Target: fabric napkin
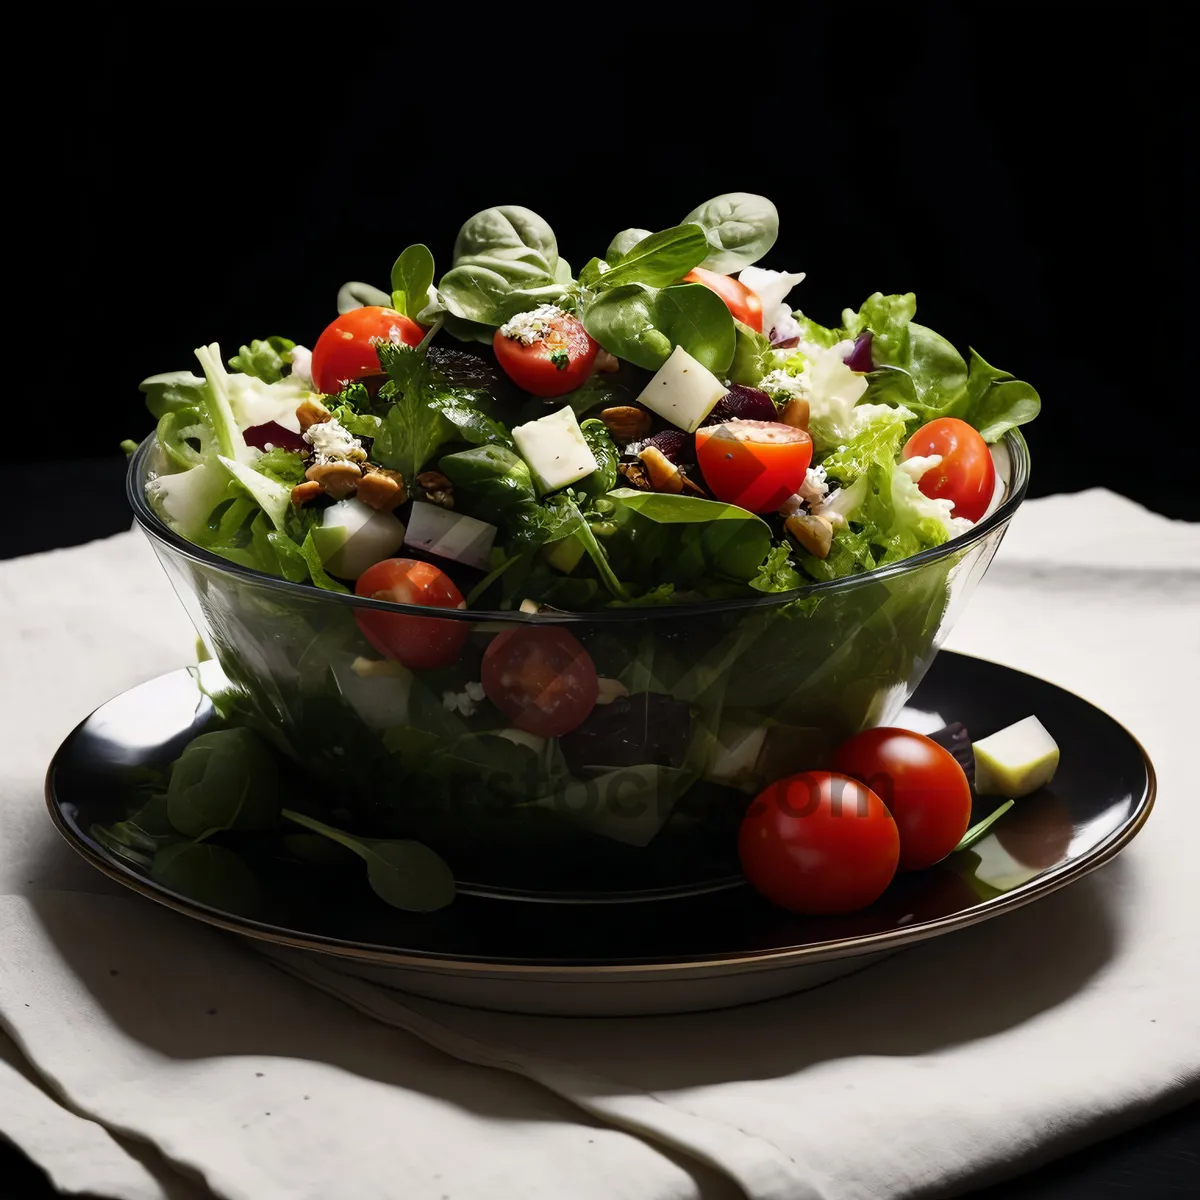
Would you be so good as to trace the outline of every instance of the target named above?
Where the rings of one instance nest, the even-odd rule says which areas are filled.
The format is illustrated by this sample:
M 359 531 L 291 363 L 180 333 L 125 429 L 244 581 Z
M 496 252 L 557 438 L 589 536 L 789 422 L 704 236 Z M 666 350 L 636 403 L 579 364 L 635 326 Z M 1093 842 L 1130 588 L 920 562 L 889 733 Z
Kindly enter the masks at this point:
M 192 636 L 140 534 L 0 565 L 0 907 L 7 952 L 0 959 L 0 1017 L 25 1061 L 0 1041 L 0 1128 L 46 1168 L 62 1189 L 122 1197 L 192 1196 L 203 1183 L 220 1197 L 455 1196 L 819 1197 L 829 1200 L 952 1194 L 1096 1139 L 1200 1091 L 1200 982 L 1189 849 L 1200 834 L 1188 771 L 1200 637 L 1200 528 L 1163 520 L 1110 493 L 1092 492 L 1027 503 L 949 644 L 1046 676 L 1103 706 L 1140 736 L 1159 771 L 1159 803 L 1146 829 L 1120 859 L 1091 878 L 1016 913 L 917 947 L 855 976 L 798 996 L 722 1013 L 612 1020 L 558 1020 L 476 1012 L 412 998 L 341 974 L 335 961 L 273 951 L 274 968 L 248 947 L 121 893 L 57 845 L 40 804 L 41 772 L 58 741 L 82 715 L 117 691 L 188 660 Z

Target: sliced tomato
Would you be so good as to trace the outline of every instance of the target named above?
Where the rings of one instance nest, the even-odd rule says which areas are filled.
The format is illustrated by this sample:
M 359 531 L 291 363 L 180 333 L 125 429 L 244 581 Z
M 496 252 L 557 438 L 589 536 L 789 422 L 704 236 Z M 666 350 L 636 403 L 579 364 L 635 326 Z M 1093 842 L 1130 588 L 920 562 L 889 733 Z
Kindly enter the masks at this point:
M 929 738 L 906 729 L 885 727 L 866 730 L 840 745 L 833 755 L 832 767 L 865 783 L 883 800 L 896 821 L 900 836 L 900 869 L 907 870 L 924 869 L 941 860 L 953 850 L 969 827 L 972 803 L 970 787 L 962 767 L 949 751 Z
M 902 458 L 939 455 L 942 462 L 924 473 L 919 480 L 919 488 L 927 497 L 949 499 L 953 504 L 953 516 L 979 521 L 990 505 L 996 482 L 995 466 L 988 445 L 971 425 L 957 418 L 939 418 L 921 427 L 909 440 L 902 451 Z
M 740 506 L 757 513 L 774 511 L 801 486 L 812 457 L 813 447 L 810 435 L 805 431 L 779 422 L 735 419 L 719 424 L 701 427 L 696 434 L 697 461 L 708 485 L 717 499 Z
M 599 348 L 598 344 L 589 336 L 578 318 L 564 312 L 545 320 L 543 331 L 527 344 L 518 336 L 507 336 L 503 327 L 496 332 L 492 343 L 497 361 L 517 386 L 535 396 L 548 397 L 563 395 L 578 388 L 591 374 Z
M 888 886 L 896 872 L 901 844 L 896 824 L 880 798 L 864 784 L 845 775 L 827 771 L 809 771 L 787 777 L 769 786 L 751 803 L 739 831 L 739 859 L 749 881 L 767 900 L 792 911 L 810 914 L 836 914 L 856 911 L 874 902 Z
M 356 609 L 355 616 L 361 632 L 379 652 L 411 669 L 426 669 L 447 666 L 457 661 L 470 629 L 469 622 Z M 369 567 L 356 581 L 355 591 L 358 596 L 397 603 L 454 609 L 465 608 L 465 602 L 457 586 L 437 567 L 423 561 L 391 557 Z
M 702 284 L 721 298 L 729 309 L 734 318 L 759 333 L 763 332 L 763 307 L 760 297 L 750 288 L 733 277 L 697 267 L 683 277 L 682 282 Z
M 351 382 L 382 373 L 375 347 L 382 341 L 416 346 L 425 336 L 420 326 L 406 316 L 391 308 L 380 306 L 365 306 L 342 314 L 329 324 L 320 336 L 313 350 L 311 364 L 313 384 L 317 391 L 326 394 L 335 394 Z
M 598 692 L 598 675 L 588 652 L 574 636 L 560 626 L 528 626 L 507 630 L 493 638 L 484 655 L 480 678 L 487 698 L 510 719 L 515 727 L 543 737 L 561 737 L 579 727 L 594 708 Z

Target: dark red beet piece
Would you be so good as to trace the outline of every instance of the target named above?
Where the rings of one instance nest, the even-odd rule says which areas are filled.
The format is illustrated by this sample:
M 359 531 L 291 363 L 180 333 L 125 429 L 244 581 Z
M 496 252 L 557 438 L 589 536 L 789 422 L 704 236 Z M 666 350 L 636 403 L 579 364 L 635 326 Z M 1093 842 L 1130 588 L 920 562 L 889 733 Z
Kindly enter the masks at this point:
M 263 424 L 247 428 L 243 434 L 246 443 L 264 451 L 268 444 L 278 448 L 302 453 L 309 449 L 301 435 L 285 428 L 272 420 Z
M 850 354 L 845 357 L 843 361 L 852 371 L 863 373 L 871 372 L 874 368 L 871 350 L 873 335 L 869 330 L 859 335 Z
M 710 414 L 702 423 L 705 426 L 724 422 L 735 419 L 766 421 L 778 421 L 778 410 L 768 394 L 758 389 L 736 383 L 730 386 L 729 392 L 719 400 Z
M 663 456 L 673 463 L 694 460 L 694 440 L 687 434 L 678 428 L 667 428 L 649 438 L 642 444 L 643 448 L 652 447 L 658 449 Z

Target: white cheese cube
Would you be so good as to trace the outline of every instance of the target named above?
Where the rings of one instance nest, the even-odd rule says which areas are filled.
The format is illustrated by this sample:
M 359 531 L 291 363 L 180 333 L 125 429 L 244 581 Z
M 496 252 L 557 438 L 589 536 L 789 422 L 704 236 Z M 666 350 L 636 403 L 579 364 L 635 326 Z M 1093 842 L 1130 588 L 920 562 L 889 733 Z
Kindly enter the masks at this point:
M 1059 761 L 1059 748 L 1050 734 L 1035 716 L 1030 716 L 973 744 L 975 763 L 975 788 L 979 795 L 999 795 L 1006 798 L 1018 798 L 1029 794 L 1053 780 Z
M 639 403 L 689 433 L 694 433 L 728 390 L 717 377 L 680 346 L 677 346 L 637 399 Z
M 549 415 L 513 428 L 512 435 L 518 451 L 533 472 L 542 491 L 549 492 L 563 488 L 582 479 L 598 469 L 598 464 L 583 435 L 573 410 L 568 406 Z
M 489 569 L 491 549 L 498 531 L 492 524 L 421 501 L 414 501 L 404 540 L 405 544 L 424 550 L 431 554 L 462 563 L 485 571 Z

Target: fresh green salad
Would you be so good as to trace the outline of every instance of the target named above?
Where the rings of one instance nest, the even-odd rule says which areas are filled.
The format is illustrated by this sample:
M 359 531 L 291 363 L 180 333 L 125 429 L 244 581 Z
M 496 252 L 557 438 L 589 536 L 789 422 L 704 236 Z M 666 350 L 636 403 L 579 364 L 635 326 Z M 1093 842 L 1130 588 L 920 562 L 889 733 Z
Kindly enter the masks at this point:
M 216 344 L 196 350 L 201 371 L 155 375 L 141 384 L 157 425 L 157 468 L 146 486 L 149 502 L 165 523 L 184 538 L 240 566 L 320 588 L 448 608 L 588 611 L 608 607 L 682 604 L 784 591 L 893 563 L 963 534 L 995 507 L 1004 491 L 989 446 L 1040 410 L 1036 390 L 916 323 L 914 296 L 874 294 L 834 325 L 819 324 L 794 305 L 802 275 L 757 266 L 777 240 L 777 208 L 764 197 L 735 192 L 703 203 L 670 229 L 619 231 L 602 254 L 573 270 L 546 220 L 519 205 L 488 208 L 463 224 L 441 276 L 426 245 L 411 245 L 395 259 L 388 292 L 355 282 L 340 289 L 337 315 L 309 350 L 282 336 L 252 341 L 226 361 Z M 380 650 L 410 667 L 438 666 L 446 649 L 384 632 L 372 639 Z

